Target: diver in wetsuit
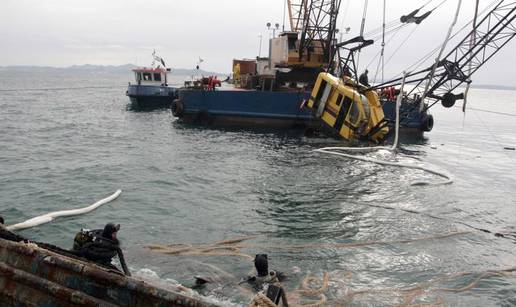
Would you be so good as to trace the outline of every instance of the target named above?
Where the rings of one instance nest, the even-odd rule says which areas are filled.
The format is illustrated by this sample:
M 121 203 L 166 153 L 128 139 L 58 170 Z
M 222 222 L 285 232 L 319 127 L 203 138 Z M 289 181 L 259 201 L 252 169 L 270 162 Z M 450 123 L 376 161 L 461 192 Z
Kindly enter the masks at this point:
M 256 292 L 261 292 L 275 304 L 278 306 L 283 306 L 288 307 L 288 305 L 286 293 L 280 283 L 285 279 L 285 274 L 271 270 L 269 272 L 268 263 L 268 258 L 266 254 L 257 254 L 255 257 L 254 262 L 257 275 L 248 277 L 245 281 L 251 285 Z
M 111 269 L 119 271 L 120 270 L 111 263 L 113 257 L 118 256 L 125 275 L 131 276 L 130 272 L 127 267 L 125 261 L 122 251 L 120 247 L 120 243 L 116 236 L 119 229 L 120 229 L 120 225 L 115 225 L 112 223 L 108 223 L 104 228 L 100 236 L 95 236 L 92 241 L 84 244 L 78 251 L 79 255 L 89 260 L 93 261 Z
M 260 291 L 265 285 L 270 284 L 274 284 L 284 280 L 286 276 L 281 272 L 277 272 L 273 270 L 269 271 L 268 266 L 268 256 L 265 254 L 257 254 L 254 259 L 254 263 L 257 274 L 254 276 L 249 276 L 246 280 L 255 290 Z

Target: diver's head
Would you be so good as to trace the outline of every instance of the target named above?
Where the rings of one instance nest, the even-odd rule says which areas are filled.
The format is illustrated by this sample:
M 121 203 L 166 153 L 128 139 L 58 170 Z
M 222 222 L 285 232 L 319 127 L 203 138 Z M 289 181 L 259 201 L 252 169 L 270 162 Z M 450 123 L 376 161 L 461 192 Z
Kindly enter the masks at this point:
M 115 240 L 116 239 L 116 235 L 118 231 L 120 228 L 120 224 L 115 225 L 114 223 L 109 223 L 105 225 L 105 226 L 102 233 L 102 237 Z
M 4 220 L 2 216 L 0 216 L 0 224 L 4 224 Z
M 254 262 L 255 266 L 258 276 L 262 277 L 268 275 L 269 272 L 268 267 L 268 259 L 267 254 L 256 254 Z

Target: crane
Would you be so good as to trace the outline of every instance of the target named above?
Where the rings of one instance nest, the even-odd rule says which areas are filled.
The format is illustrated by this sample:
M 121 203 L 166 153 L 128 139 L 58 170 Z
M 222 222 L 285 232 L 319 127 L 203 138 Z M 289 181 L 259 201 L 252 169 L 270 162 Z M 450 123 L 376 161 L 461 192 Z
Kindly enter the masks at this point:
M 327 66 L 331 60 L 331 49 L 334 44 L 337 31 L 336 27 L 338 14 L 341 2 L 341 0 L 288 0 L 288 8 L 291 31 L 299 33 L 299 40 L 297 48 L 298 54 L 298 63 L 310 63 L 313 55 L 319 55 L 319 65 Z
M 444 107 L 452 107 L 457 100 L 465 98 L 463 93 L 456 94 L 452 93 L 461 85 L 465 83 L 471 83 L 471 76 L 488 61 L 511 40 L 516 36 L 516 1 L 501 0 L 494 8 L 489 11 L 461 41 L 438 62 L 433 73 L 433 65 L 418 71 L 407 73 L 405 84 L 416 84 L 407 94 L 427 99 L 428 103 L 424 108 L 428 109 L 440 100 Z M 370 89 L 381 89 L 400 85 L 403 78 L 398 78 L 370 87 Z M 470 39 L 474 38 L 472 43 Z
M 388 135 L 387 130 L 388 121 L 385 119 L 377 93 L 380 90 L 406 84 L 413 84 L 413 88 L 405 95 L 401 93 L 406 112 L 401 114 L 401 120 L 416 108 L 422 113 L 439 101 L 448 108 L 454 105 L 457 100 L 464 98 L 464 93 L 457 94 L 453 93 L 463 83 L 471 84 L 471 76 L 511 40 L 516 36 L 516 1 L 500 0 L 495 7 L 485 14 L 481 21 L 474 24 L 473 29 L 445 56 L 429 67 L 374 86 L 365 86 L 357 82 L 357 68 L 355 64 L 355 53 L 367 46 L 373 44 L 373 40 L 367 40 L 360 36 L 335 45 L 331 52 L 335 60 L 331 62 L 327 72 L 319 74 L 307 106 L 315 110 L 315 115 L 341 136 L 349 140 L 358 139 L 365 139 L 379 142 Z
M 276 82 L 280 85 L 299 83 L 312 87 L 319 73 L 326 70 L 333 60 L 331 51 L 336 41 L 336 35 L 338 31 L 336 27 L 341 0 L 286 0 L 288 4 L 288 12 L 290 24 L 290 31 L 284 31 L 277 37 L 273 37 L 270 42 L 270 67 L 279 69 L 276 73 Z

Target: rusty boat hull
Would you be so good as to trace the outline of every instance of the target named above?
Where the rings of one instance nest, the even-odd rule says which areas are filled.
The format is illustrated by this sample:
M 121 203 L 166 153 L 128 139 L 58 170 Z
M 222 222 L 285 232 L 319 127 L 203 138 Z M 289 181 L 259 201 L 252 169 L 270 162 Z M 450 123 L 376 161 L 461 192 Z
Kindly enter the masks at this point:
M 211 307 L 216 305 L 209 303 L 180 291 L 174 291 L 154 286 L 147 282 L 133 277 L 128 277 L 77 257 L 57 247 L 43 243 L 32 243 L 0 226 L 0 306 L 35 306 L 39 307 L 82 306 L 166 306 Z

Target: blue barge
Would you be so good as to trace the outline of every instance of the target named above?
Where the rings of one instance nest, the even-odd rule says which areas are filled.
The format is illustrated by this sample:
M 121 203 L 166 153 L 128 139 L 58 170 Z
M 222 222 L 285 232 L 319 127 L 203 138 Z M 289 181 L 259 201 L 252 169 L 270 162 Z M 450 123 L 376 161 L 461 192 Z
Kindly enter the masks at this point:
M 174 115 L 186 122 L 219 125 L 235 125 L 284 128 L 296 127 L 315 128 L 320 127 L 321 122 L 314 117 L 311 109 L 303 106 L 310 96 L 310 92 L 302 91 L 268 91 L 233 89 L 207 90 L 183 88 L 178 91 L 178 99 L 174 100 L 171 107 Z M 408 132 L 422 133 L 431 130 L 433 126 L 433 117 L 425 112 L 420 112 L 419 104 L 406 98 L 401 105 L 401 112 L 400 126 L 403 131 Z M 382 105 L 386 118 L 391 121 L 395 121 L 395 101 L 384 99 Z

